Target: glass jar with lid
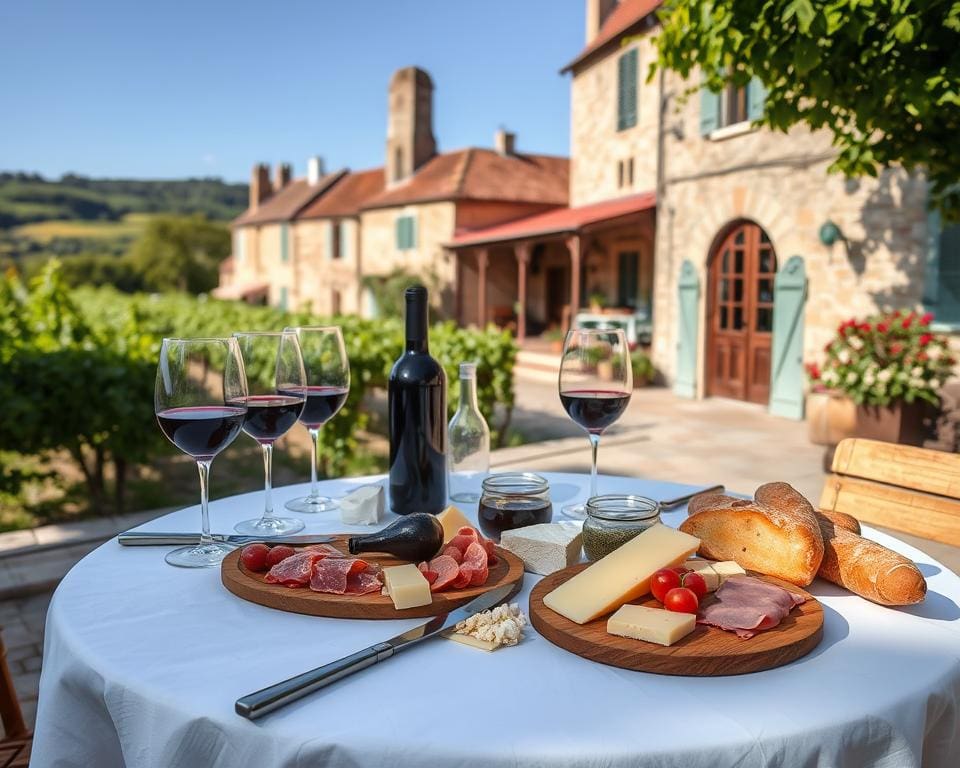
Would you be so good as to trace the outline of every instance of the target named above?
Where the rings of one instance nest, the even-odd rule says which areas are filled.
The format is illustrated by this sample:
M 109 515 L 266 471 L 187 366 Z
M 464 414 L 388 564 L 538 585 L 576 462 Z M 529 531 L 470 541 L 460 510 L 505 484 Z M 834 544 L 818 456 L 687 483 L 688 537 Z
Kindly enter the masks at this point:
M 660 521 L 660 503 L 644 496 L 625 494 L 612 494 L 592 497 L 586 503 L 587 518 L 584 522 L 582 535 L 584 551 L 589 560 L 595 561 L 600 559 Z
M 549 486 L 546 479 L 534 473 L 500 473 L 489 475 L 482 483 L 482 495 L 479 503 L 478 516 L 480 528 L 484 535 L 493 540 L 499 542 L 502 531 L 552 521 L 553 509 L 549 494 Z

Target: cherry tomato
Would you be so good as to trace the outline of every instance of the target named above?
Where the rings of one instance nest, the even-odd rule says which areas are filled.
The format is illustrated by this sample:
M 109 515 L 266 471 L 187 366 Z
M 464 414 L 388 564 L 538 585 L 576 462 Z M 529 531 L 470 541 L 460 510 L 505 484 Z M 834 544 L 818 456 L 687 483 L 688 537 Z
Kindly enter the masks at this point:
M 266 558 L 266 563 L 267 567 L 272 567 L 288 557 L 289 557 L 297 553 L 295 551 L 292 547 L 284 545 L 277 545 L 272 548 Z
M 261 572 L 267 569 L 266 561 L 270 550 L 265 544 L 258 543 L 248 545 L 242 549 L 240 558 L 242 563 L 247 569 L 257 572 Z
M 699 600 L 703 598 L 707 592 L 707 585 L 703 576 L 698 573 L 692 572 L 688 572 L 681 577 L 682 586 L 687 588 L 694 592 Z
M 650 587 L 652 593 L 655 598 L 663 603 L 666 595 L 670 590 L 681 586 L 681 577 L 676 571 L 670 568 L 665 568 L 657 571 L 651 578 Z
M 664 601 L 664 607 L 668 610 L 676 612 L 690 613 L 694 614 L 698 612 L 699 602 L 697 596 L 693 591 L 685 587 L 677 587 L 669 591 L 666 595 Z

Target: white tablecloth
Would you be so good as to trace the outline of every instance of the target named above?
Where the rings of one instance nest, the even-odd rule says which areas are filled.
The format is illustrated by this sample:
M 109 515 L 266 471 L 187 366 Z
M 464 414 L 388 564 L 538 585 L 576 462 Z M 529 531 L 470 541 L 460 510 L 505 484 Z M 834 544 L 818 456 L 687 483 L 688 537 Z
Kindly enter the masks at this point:
M 289 614 L 246 603 L 222 588 L 218 570 L 183 570 L 166 565 L 161 548 L 123 548 L 111 540 L 78 563 L 60 584 L 49 609 L 33 761 L 35 767 L 263 768 L 267 766 L 655 766 L 951 766 L 960 766 L 960 578 L 924 554 L 874 531 L 872 537 L 916 560 L 929 580 L 927 602 L 908 609 L 884 609 L 818 580 L 809 590 L 821 599 L 825 615 L 824 641 L 809 656 L 786 667 L 745 676 L 709 678 L 668 677 L 622 670 L 587 661 L 557 648 L 530 629 L 521 645 L 489 654 L 441 639 L 430 641 L 254 723 L 233 713 L 236 698 L 399 633 L 418 622 L 334 620 Z M 260 493 L 213 502 L 213 529 L 224 531 L 261 509 Z M 633 491 L 660 499 L 677 495 L 685 486 L 623 478 L 601 477 L 601 491 Z M 588 480 L 580 475 L 550 474 L 554 502 L 564 502 L 585 492 Z M 155 530 L 197 530 L 198 510 L 192 507 L 143 526 Z M 308 531 L 343 531 L 336 513 L 309 518 Z M 364 479 L 327 482 L 324 492 L 338 494 Z M 305 491 L 299 485 L 275 491 L 278 504 Z M 536 577 L 528 574 L 519 601 L 524 607 Z M 665 523 L 677 525 L 685 512 L 664 514 Z

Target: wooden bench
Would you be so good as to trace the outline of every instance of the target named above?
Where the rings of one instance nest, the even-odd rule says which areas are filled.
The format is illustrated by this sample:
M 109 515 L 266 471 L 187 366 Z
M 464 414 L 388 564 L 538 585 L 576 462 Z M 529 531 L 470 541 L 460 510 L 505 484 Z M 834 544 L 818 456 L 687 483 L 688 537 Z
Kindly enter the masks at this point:
M 0 718 L 3 724 L 4 734 L 0 744 L 0 768 L 25 768 L 29 765 L 32 742 L 32 735 L 25 725 L 6 657 L 6 650 L 0 637 Z
M 915 447 L 857 438 L 847 438 L 838 443 L 832 464 L 832 474 L 825 483 L 819 508 L 851 514 L 865 523 L 875 524 L 954 546 L 960 546 L 960 455 Z

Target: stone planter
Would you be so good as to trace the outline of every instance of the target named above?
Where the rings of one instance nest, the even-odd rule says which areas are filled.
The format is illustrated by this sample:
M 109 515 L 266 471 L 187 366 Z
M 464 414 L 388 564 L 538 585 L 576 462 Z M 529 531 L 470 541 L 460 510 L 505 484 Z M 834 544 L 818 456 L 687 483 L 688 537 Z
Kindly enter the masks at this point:
M 857 406 L 856 420 L 857 424 L 856 433 L 857 437 L 908 445 L 922 446 L 928 436 L 930 420 L 935 416 L 935 409 L 923 400 L 910 403 L 901 401 L 887 406 Z
M 838 444 L 841 440 L 855 435 L 857 426 L 857 405 L 843 393 L 828 392 L 810 392 L 807 396 L 805 408 L 809 439 L 813 444 L 831 446 Z

